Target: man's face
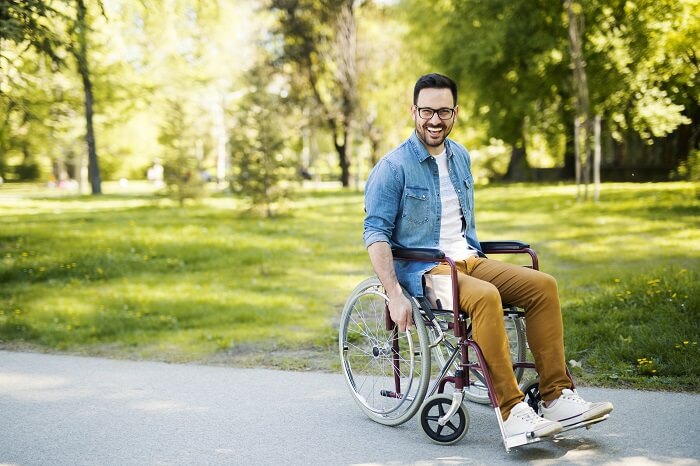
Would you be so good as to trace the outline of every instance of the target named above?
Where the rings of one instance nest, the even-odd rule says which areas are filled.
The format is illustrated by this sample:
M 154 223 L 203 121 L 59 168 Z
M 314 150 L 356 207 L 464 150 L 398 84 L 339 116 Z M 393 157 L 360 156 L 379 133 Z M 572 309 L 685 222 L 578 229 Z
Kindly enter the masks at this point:
M 418 136 L 427 148 L 429 152 L 434 155 L 441 153 L 444 148 L 444 140 L 450 133 L 457 117 L 458 107 L 454 105 L 452 94 L 448 88 L 425 88 L 420 91 L 417 100 L 416 105 L 412 106 L 411 112 L 415 122 L 416 131 Z M 454 114 L 450 117 L 444 120 L 439 118 L 437 110 L 442 109 L 452 109 L 454 106 Z M 435 111 L 433 115 L 428 119 L 423 118 L 419 113 L 419 109 L 425 109 L 426 107 Z

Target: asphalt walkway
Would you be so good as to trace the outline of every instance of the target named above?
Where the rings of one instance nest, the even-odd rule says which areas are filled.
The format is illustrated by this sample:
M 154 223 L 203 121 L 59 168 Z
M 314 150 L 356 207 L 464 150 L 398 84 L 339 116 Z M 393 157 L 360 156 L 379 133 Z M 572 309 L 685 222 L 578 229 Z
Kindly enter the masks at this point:
M 512 464 L 553 465 L 700 465 L 700 395 L 587 388 L 580 390 L 587 399 L 612 401 L 616 407 L 609 420 L 588 429 L 566 432 L 561 439 L 530 445 L 505 453 L 491 407 L 470 405 L 471 428 L 459 444 L 447 447 L 432 444 L 414 420 L 393 429 L 369 421 L 354 404 L 341 374 L 330 374 L 112 360 L 106 359 L 0 351 L 0 465 L 268 465 L 477 465 Z

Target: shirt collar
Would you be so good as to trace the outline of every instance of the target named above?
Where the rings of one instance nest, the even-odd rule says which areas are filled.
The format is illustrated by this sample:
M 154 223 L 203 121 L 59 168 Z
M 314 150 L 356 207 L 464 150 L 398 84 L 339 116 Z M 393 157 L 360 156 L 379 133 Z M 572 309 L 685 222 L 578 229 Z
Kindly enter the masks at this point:
M 414 153 L 420 163 L 431 157 L 431 155 L 421 141 L 418 136 L 416 131 L 414 130 L 408 141 L 410 143 Z M 445 141 L 445 149 L 447 158 L 450 159 L 452 156 L 452 151 L 450 145 L 450 140 L 446 138 Z

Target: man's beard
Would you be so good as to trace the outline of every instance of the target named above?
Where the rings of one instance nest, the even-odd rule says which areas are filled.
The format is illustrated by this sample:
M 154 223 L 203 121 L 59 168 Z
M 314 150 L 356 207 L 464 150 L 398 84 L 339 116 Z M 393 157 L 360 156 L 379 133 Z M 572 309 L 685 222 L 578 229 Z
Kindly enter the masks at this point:
M 451 125 L 446 125 L 443 123 L 436 125 L 426 123 L 421 125 L 416 124 L 417 134 L 424 144 L 431 147 L 437 147 L 443 144 L 444 141 L 450 133 L 452 128 Z M 428 128 L 441 129 L 435 134 L 430 132 Z

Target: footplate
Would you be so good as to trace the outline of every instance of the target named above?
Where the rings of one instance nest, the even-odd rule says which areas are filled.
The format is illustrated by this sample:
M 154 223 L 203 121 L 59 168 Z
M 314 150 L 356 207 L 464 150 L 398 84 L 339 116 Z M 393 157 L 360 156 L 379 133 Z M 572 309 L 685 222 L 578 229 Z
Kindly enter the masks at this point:
M 555 440 L 560 439 L 562 433 L 584 427 L 590 429 L 593 425 L 609 419 L 609 414 L 604 415 L 604 416 L 590 420 L 577 423 L 562 429 L 562 431 L 551 437 L 537 437 L 532 433 L 526 434 L 526 433 L 506 438 L 504 434 L 504 444 L 507 452 L 514 448 L 538 442 L 542 440 Z
M 538 437 L 531 433 L 529 434 L 524 433 L 518 435 L 509 437 L 504 440 L 505 448 L 508 453 L 510 449 L 525 445 L 539 442 L 544 439 L 551 438 L 553 437 Z

